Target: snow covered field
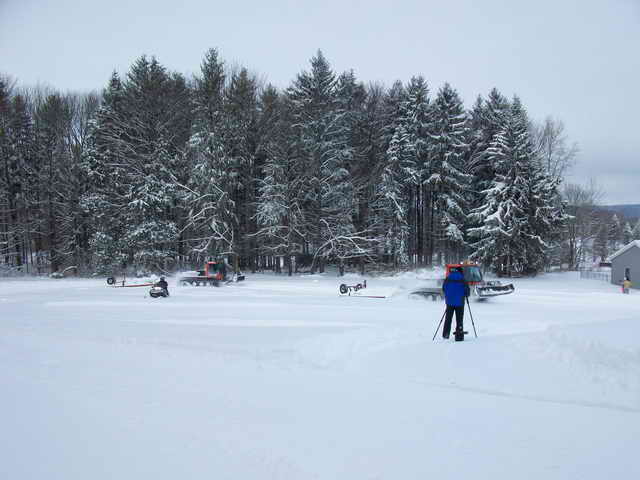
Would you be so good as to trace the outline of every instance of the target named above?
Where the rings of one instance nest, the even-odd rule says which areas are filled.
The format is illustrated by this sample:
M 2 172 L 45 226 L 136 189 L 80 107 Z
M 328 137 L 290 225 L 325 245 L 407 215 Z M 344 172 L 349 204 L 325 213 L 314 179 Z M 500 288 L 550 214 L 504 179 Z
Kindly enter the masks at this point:
M 159 479 L 569 479 L 640 478 L 640 464 L 635 457 L 640 435 L 640 291 L 624 297 L 615 286 L 593 280 L 580 280 L 571 272 L 515 281 L 515 294 L 471 304 L 478 335 L 476 340 L 467 312 L 468 342 L 431 340 L 443 310 L 443 303 L 409 298 L 408 291 L 425 283 L 413 274 L 384 279 L 368 278 L 367 295 L 389 295 L 386 299 L 338 297 L 338 285 L 344 281 L 332 275 L 287 278 L 268 274 L 248 275 L 245 283 L 221 288 L 171 287 L 171 298 L 149 299 L 146 288 L 108 288 L 103 280 L 0 280 L 0 478 L 14 480 Z M 348 276 L 346 283 L 356 283 L 361 277 Z

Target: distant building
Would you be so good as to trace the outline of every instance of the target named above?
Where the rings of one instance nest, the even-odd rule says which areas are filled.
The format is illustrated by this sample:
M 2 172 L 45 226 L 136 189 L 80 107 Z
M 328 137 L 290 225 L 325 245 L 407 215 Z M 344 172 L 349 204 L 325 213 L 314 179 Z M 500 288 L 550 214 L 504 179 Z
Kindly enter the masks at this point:
M 633 284 L 633 288 L 640 288 L 640 240 L 635 240 L 622 248 L 610 256 L 611 264 L 611 283 L 620 285 L 625 278 L 629 279 Z

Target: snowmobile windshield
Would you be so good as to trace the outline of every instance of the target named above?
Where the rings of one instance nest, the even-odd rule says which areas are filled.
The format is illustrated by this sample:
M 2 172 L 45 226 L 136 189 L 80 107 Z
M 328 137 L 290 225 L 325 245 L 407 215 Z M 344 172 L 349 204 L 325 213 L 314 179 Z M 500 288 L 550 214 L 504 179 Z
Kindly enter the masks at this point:
M 463 266 L 463 270 L 464 278 L 466 282 L 482 282 L 482 274 L 478 266 Z

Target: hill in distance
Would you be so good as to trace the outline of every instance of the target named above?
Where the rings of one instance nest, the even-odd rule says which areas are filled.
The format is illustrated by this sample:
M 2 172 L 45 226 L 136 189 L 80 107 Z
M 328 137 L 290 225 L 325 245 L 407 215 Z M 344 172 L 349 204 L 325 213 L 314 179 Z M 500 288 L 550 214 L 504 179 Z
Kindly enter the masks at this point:
M 610 205 L 602 206 L 600 209 L 610 211 L 616 213 L 621 216 L 628 220 L 631 219 L 636 219 L 640 218 L 640 204 L 624 204 L 620 205 Z

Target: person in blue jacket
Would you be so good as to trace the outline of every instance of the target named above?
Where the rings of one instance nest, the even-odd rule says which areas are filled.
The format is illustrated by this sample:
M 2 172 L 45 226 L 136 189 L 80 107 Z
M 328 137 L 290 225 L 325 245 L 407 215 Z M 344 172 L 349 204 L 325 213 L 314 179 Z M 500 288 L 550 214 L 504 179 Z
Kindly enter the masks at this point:
M 458 267 L 451 270 L 444 282 L 442 288 L 445 298 L 446 305 L 445 320 L 443 330 L 443 338 L 448 339 L 450 335 L 452 319 L 455 311 L 456 317 L 456 331 L 462 333 L 464 329 L 463 323 L 465 299 L 470 295 L 470 290 L 468 285 L 464 279 L 462 267 Z

